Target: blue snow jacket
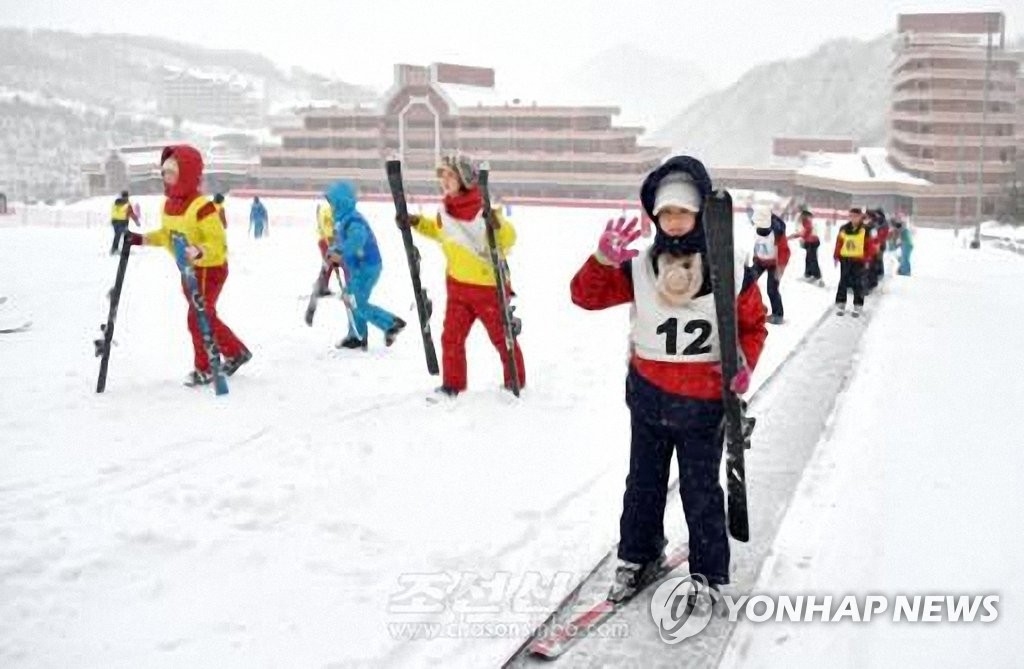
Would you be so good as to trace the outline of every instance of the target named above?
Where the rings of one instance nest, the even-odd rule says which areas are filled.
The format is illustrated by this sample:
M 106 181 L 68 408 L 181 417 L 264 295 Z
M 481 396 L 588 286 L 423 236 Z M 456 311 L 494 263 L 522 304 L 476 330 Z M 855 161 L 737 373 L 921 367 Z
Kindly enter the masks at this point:
M 332 208 L 334 220 L 334 245 L 332 250 L 341 256 L 347 269 L 352 272 L 382 267 L 382 261 L 377 241 L 367 220 L 356 210 L 357 198 L 354 188 L 348 182 L 340 181 L 328 186 L 325 196 Z
M 254 202 L 251 207 L 250 214 L 250 224 L 263 224 L 267 221 L 268 215 L 267 211 L 262 202 Z

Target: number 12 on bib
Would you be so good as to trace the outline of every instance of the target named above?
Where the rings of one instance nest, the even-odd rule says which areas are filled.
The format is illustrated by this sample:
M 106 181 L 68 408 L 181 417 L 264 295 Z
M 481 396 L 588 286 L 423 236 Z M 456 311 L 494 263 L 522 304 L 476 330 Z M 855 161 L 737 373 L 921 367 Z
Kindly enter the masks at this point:
M 726 459 L 729 532 L 736 540 L 749 541 L 749 532 L 745 468 L 745 450 L 750 447 L 750 436 L 754 421 L 745 417 L 745 404 L 730 388 L 730 381 L 737 373 L 740 367 L 736 304 L 737 294 L 734 245 L 733 206 L 730 194 L 723 189 L 711 193 L 705 204 L 703 220 L 708 246 L 708 252 L 720 343 L 723 384 L 722 391 L 724 410 L 724 432 L 726 447 Z

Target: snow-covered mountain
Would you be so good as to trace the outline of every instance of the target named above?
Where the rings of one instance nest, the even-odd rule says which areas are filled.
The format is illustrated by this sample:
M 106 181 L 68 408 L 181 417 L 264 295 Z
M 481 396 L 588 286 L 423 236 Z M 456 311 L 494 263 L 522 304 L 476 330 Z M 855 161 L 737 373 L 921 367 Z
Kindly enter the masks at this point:
M 325 87 L 342 96 L 360 97 L 373 93 L 361 87 L 329 79 L 299 69 L 283 70 L 265 56 L 245 51 L 212 49 L 155 37 L 120 34 L 81 34 L 59 31 L 0 28 L 0 85 L 15 89 L 35 91 L 57 97 L 78 100 L 118 110 L 147 110 L 158 96 L 160 84 L 169 72 L 228 73 L 239 80 L 261 82 L 272 99 L 292 96 L 297 92 L 306 93 L 308 97 L 319 97 Z
M 171 137 L 171 120 L 156 116 L 161 83 L 170 72 L 216 73 L 236 81 L 249 82 L 266 94 L 268 107 L 295 100 L 366 98 L 374 92 L 298 69 L 283 71 L 263 55 L 239 51 L 214 50 L 159 38 L 109 34 L 83 35 L 69 32 L 0 28 L 0 190 L 13 199 L 31 198 L 50 199 L 83 194 L 81 163 L 102 158 L 111 147 L 123 144 L 157 141 Z M 173 133 L 174 139 L 192 139 L 187 129 Z M 198 118 L 186 121 L 209 122 L 213 120 Z
M 864 144 L 883 141 L 889 88 L 888 67 L 892 57 L 890 34 L 868 41 L 845 39 L 830 41 L 803 58 L 770 62 L 753 68 L 727 89 L 708 94 L 688 106 L 654 135 L 655 142 L 668 144 L 677 150 L 695 154 L 716 165 L 764 165 L 770 157 L 772 137 L 783 135 L 826 135 L 851 136 Z
M 550 84 L 542 99 L 551 103 L 596 104 L 618 106 L 622 111 L 616 122 L 623 125 L 640 126 L 651 132 L 662 126 L 682 107 L 697 99 L 712 88 L 709 77 L 695 65 L 655 55 L 631 44 L 619 44 L 599 53 L 580 66 Z

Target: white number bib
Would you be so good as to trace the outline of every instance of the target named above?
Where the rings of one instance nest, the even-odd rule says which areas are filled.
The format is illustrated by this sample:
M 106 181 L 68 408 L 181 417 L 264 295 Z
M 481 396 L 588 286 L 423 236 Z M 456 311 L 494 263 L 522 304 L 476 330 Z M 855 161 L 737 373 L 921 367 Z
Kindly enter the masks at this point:
M 765 237 L 758 235 L 754 247 L 754 254 L 756 258 L 765 261 L 775 261 L 777 258 L 777 248 L 774 242 L 774 235 L 770 234 Z
M 676 307 L 663 304 L 658 298 L 653 264 L 648 253 L 643 253 L 631 262 L 631 271 L 633 280 L 634 300 L 631 316 L 631 342 L 634 353 L 642 359 L 675 362 L 720 362 L 720 347 L 714 298 L 712 293 L 692 299 L 686 306 Z

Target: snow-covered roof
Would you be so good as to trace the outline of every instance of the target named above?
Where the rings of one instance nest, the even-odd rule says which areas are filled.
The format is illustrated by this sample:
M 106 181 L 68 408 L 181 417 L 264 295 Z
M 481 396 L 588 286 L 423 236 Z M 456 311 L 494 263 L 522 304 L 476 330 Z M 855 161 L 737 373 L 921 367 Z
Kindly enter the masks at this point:
M 886 148 L 882 147 L 861 147 L 854 153 L 803 152 L 803 165 L 797 169 L 798 176 L 818 177 L 840 181 L 867 183 L 896 183 L 925 186 L 931 184 L 927 180 L 911 175 L 896 168 L 888 161 Z

